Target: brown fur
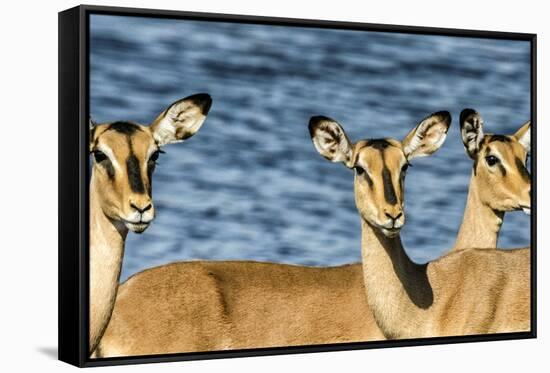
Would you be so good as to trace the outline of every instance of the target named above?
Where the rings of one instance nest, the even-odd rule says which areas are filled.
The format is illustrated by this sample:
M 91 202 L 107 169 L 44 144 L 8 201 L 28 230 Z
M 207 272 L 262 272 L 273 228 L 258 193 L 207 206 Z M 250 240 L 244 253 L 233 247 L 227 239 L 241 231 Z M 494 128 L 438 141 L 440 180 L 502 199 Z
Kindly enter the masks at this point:
M 389 338 L 411 338 L 530 331 L 530 250 L 467 249 L 454 252 L 426 265 L 419 265 L 410 261 L 403 248 L 399 236 L 391 238 L 380 233 L 367 222 L 363 221 L 363 265 L 368 302 L 384 334 Z
M 475 128 L 469 127 L 470 131 L 480 132 L 479 144 L 475 147 L 470 149 L 470 156 L 474 159 L 474 163 L 463 220 L 453 250 L 475 247 L 482 248 L 495 248 L 505 212 L 519 210 L 523 207 L 530 208 L 531 204 L 530 192 L 531 188 L 530 178 L 521 172 L 526 168 L 519 168 L 516 160 L 520 160 L 523 167 L 530 147 L 525 144 L 530 142 L 526 135 L 530 128 L 530 122 L 525 123 L 515 134 L 510 136 L 494 135 L 482 135 L 482 121 L 480 121 Z M 490 167 L 485 158 L 490 155 L 496 155 L 500 161 L 495 165 Z M 466 149 L 468 150 L 467 134 L 463 134 Z M 462 125 L 463 129 L 470 118 L 466 117 Z M 480 118 L 478 113 L 471 113 L 473 117 Z
M 101 184 L 101 193 L 97 194 L 103 212 L 109 217 L 115 219 L 128 215 L 132 209 L 129 201 L 141 207 L 152 203 L 150 194 L 151 182 L 148 178 L 147 162 L 150 149 L 158 149 L 148 127 L 136 125 L 141 129 L 130 135 L 126 135 L 109 129 L 110 124 L 100 124 L 95 127 L 95 136 L 92 140 L 91 152 L 106 148 L 112 151 L 113 160 L 109 159 L 108 162 L 116 162 L 117 167 L 121 168 L 119 172 L 115 172 L 114 178 L 110 178 L 105 169 L 94 162 L 93 171 L 96 183 Z M 128 181 L 128 170 L 126 161 L 132 153 L 139 161 L 141 180 L 145 187 L 147 193 L 137 193 L 133 192 Z
M 385 215 L 388 210 L 396 212 L 397 207 L 381 197 L 380 193 L 372 193 L 369 184 L 357 174 L 354 182 L 356 205 L 362 221 L 362 261 L 367 301 L 381 330 L 387 338 L 411 338 L 530 331 L 530 253 L 528 249 L 505 251 L 493 249 L 468 249 L 456 251 L 435 261 L 420 265 L 411 261 L 403 248 L 399 234 L 400 226 Z M 437 136 L 417 136 L 421 140 L 412 147 L 410 140 L 416 136 L 408 135 L 402 143 L 385 139 L 393 145 L 375 153 L 361 142 L 354 145 L 337 146 L 341 149 L 352 148 L 350 158 L 357 161 L 347 166 L 354 168 L 359 164 L 365 171 L 369 169 L 374 182 L 381 177 L 378 171 L 383 163 L 388 167 L 394 179 L 400 175 L 403 165 L 413 157 L 431 154 L 443 143 L 445 131 L 440 130 Z M 403 209 L 404 197 L 403 183 L 398 188 L 399 207 Z M 440 121 L 436 125 L 449 127 L 450 121 Z M 316 146 L 322 156 L 326 147 Z M 422 124 L 412 131 L 423 131 Z M 344 158 L 338 154 L 336 160 Z M 340 126 L 333 121 L 332 126 Z M 431 149 L 428 153 L 421 149 Z
M 140 233 L 145 230 L 154 217 L 154 208 L 151 197 L 151 177 L 154 165 L 151 159 L 152 154 L 162 145 L 181 141 L 183 137 L 178 137 L 178 132 L 184 132 L 187 138 L 198 130 L 204 121 L 211 102 L 210 96 L 203 94 L 199 94 L 177 101 L 160 114 L 150 127 L 126 122 L 119 122 L 97 125 L 91 122 L 90 135 L 90 151 L 93 157 L 90 185 L 90 295 L 89 354 L 94 352 L 109 321 L 116 298 L 124 250 L 124 243 L 129 230 Z
M 90 307 L 89 343 L 90 352 L 94 351 L 105 329 L 110 318 L 116 295 L 124 250 L 124 243 L 128 231 L 123 225 L 114 223 L 102 212 L 98 198 L 97 185 L 93 175 L 90 187 Z
M 368 308 L 364 294 L 361 264 L 324 268 L 241 261 L 221 262 L 200 261 L 175 263 L 147 270 L 133 276 L 121 286 L 111 321 L 100 345 L 100 350 L 103 357 L 269 347 L 277 347 L 378 340 L 383 338 Z
M 341 127 L 334 128 L 330 118 L 319 117 L 309 125 L 315 146 L 324 157 L 336 161 L 341 161 L 349 167 L 363 166 L 374 180 L 370 193 L 359 174 L 355 180 L 356 201 L 363 220 L 363 252 L 366 271 L 373 271 L 373 276 L 363 276 L 360 264 L 327 268 L 304 267 L 267 263 L 245 262 L 198 262 L 176 263 L 147 270 L 134 276 L 121 286 L 111 321 L 100 345 L 102 357 L 317 344 L 383 339 L 368 304 L 376 308 L 376 319 L 386 337 L 395 338 L 496 332 L 525 326 L 524 310 L 519 309 L 526 304 L 522 286 L 530 274 L 518 277 L 518 289 L 509 285 L 503 269 L 514 264 L 525 268 L 525 253 L 491 257 L 488 251 L 478 257 L 475 249 L 459 255 L 452 254 L 438 265 L 438 261 L 420 267 L 410 261 L 399 244 L 379 241 L 385 237 L 365 222 L 384 220 L 387 212 L 396 217 L 402 210 L 404 198 L 400 171 L 407 162 L 406 157 L 429 155 L 439 148 L 450 124 L 450 117 L 437 112 L 419 124 L 402 143 L 391 139 L 387 140 L 391 146 L 382 151 L 368 146 L 368 141 L 362 141 L 353 146 L 338 141 L 348 141 Z M 502 289 L 480 306 L 473 305 L 461 312 L 459 307 L 470 301 L 477 285 L 474 279 L 460 282 L 456 279 L 471 271 L 479 273 L 485 262 L 501 270 L 480 282 L 479 291 Z M 390 171 L 398 203 L 378 209 L 379 202 L 384 200 L 384 185 L 378 176 L 386 166 Z M 502 305 L 505 293 L 518 299 L 517 318 L 498 311 L 511 305 Z M 445 291 L 445 278 L 455 279 L 454 292 Z M 372 289 L 366 290 L 362 281 L 375 283 Z M 400 228 L 404 223 L 404 216 L 395 220 Z M 317 138 L 318 122 L 324 132 Z M 389 234 L 395 236 L 390 226 Z
M 171 264 L 142 272 L 134 276 L 122 285 L 109 323 L 98 350 L 98 356 L 104 357 L 177 352 L 191 352 L 211 350 L 321 344 L 384 339 L 378 328 L 366 303 L 360 264 L 338 267 L 320 268 L 249 262 L 192 262 Z

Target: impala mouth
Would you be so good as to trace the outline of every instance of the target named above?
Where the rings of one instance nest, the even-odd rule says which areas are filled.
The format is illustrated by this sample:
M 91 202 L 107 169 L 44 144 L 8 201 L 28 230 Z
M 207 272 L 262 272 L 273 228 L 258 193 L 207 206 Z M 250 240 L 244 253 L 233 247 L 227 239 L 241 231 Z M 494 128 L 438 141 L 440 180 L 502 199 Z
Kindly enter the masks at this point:
M 392 238 L 397 236 L 398 235 L 399 235 L 401 228 L 388 228 L 380 227 L 381 230 L 385 236 Z
M 151 221 L 147 222 L 143 221 L 136 222 L 124 221 L 124 223 L 126 227 L 127 228 L 133 232 L 138 233 L 143 233 L 148 227 Z

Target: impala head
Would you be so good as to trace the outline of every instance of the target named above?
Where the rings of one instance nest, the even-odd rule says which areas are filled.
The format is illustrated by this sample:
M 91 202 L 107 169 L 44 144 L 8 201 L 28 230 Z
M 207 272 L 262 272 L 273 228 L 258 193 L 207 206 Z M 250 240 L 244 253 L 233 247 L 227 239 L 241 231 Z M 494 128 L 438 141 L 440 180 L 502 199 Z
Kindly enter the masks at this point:
M 356 206 L 362 218 L 372 226 L 381 230 L 384 235 L 392 237 L 397 235 L 405 222 L 404 209 L 404 180 L 409 163 L 413 158 L 427 156 L 435 152 L 443 144 L 452 119 L 448 112 L 439 112 L 431 115 L 423 120 L 401 141 L 389 138 L 362 140 L 354 144 L 350 142 L 343 129 L 336 121 L 324 116 L 315 116 L 310 119 L 309 130 L 315 147 L 322 156 L 333 162 L 341 162 L 347 167 L 355 170 L 355 176 L 354 185 Z
M 165 110 L 148 126 L 127 122 L 118 122 L 99 124 L 90 123 L 90 150 L 93 159 L 92 168 L 92 181 L 104 214 L 112 220 L 123 224 L 129 229 L 138 233 L 143 232 L 154 218 L 155 214 L 152 198 L 152 175 L 162 147 L 167 144 L 181 142 L 195 134 L 203 124 L 212 102 L 208 94 L 198 94 L 176 101 Z
M 460 119 L 461 133 L 466 152 L 474 161 L 472 182 L 477 188 L 481 202 L 496 211 L 503 212 L 518 210 L 522 209 L 525 213 L 530 214 L 531 200 L 531 188 L 530 175 L 525 166 L 530 147 L 530 122 L 525 123 L 514 135 L 483 134 L 483 121 L 479 113 L 471 109 L 464 109 L 461 114 Z

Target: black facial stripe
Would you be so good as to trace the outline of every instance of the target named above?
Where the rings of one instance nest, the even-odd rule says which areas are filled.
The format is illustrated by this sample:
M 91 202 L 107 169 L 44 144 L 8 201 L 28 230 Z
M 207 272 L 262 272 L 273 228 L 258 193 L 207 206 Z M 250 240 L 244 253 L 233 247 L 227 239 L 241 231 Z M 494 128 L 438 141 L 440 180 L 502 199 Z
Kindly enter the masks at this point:
M 141 130 L 141 128 L 137 125 L 133 123 L 120 121 L 118 122 L 114 122 L 109 125 L 107 130 L 113 130 L 119 133 L 124 134 L 131 136 L 132 135 L 136 132 Z
M 131 190 L 136 193 L 145 193 L 145 188 L 141 176 L 141 172 L 140 168 L 139 161 L 135 155 L 132 152 L 126 161 L 128 177 Z
M 136 124 L 129 122 L 117 121 L 119 122 L 114 122 L 110 124 L 99 134 L 97 136 L 94 141 L 93 149 L 97 148 L 99 142 L 99 138 L 105 133 L 111 130 L 113 130 L 119 133 L 127 135 L 127 141 L 130 142 L 130 138 L 134 133 L 138 131 L 142 131 L 140 127 Z M 90 140 L 93 140 L 94 138 L 97 127 L 94 127 L 90 135 Z
M 511 142 L 511 139 L 509 137 L 502 135 L 491 135 L 487 143 L 492 143 L 490 142 L 498 141 L 507 143 Z
M 409 166 L 408 162 L 401 170 L 399 181 L 400 192 L 404 190 L 404 182 L 406 174 L 406 170 L 407 170 Z
M 498 165 L 499 169 L 503 176 L 506 176 L 507 173 L 505 168 L 502 164 L 502 163 L 499 162 Z
M 370 147 L 372 147 L 378 150 L 382 151 L 386 148 L 392 145 L 391 144 L 391 143 L 385 139 L 370 139 L 372 140 L 368 140 L 365 146 Z
M 517 157 L 515 157 L 515 163 L 523 180 L 528 181 L 530 180 L 530 175 L 528 171 L 521 160 Z
M 397 204 L 397 198 L 391 177 L 391 173 L 385 163 L 385 157 L 384 150 L 392 145 L 388 140 L 384 139 L 371 139 L 366 141 L 365 147 L 371 147 L 378 150 L 382 159 L 382 162 L 384 166 L 382 173 L 384 196 L 386 202 L 393 205 Z M 367 172 L 365 172 L 365 177 L 371 189 L 374 187 L 372 180 L 369 176 Z
M 152 175 L 154 171 L 155 167 L 155 163 L 148 165 L 147 170 L 147 174 L 149 183 L 148 194 L 151 198 L 152 194 Z
M 129 184 L 132 191 L 136 193 L 143 193 L 147 192 L 151 196 L 151 180 L 155 165 L 147 166 L 148 185 L 147 191 L 141 176 L 141 170 L 138 158 L 135 155 L 133 150 L 132 137 L 137 131 L 142 131 L 139 125 L 129 122 L 120 122 L 122 121 L 109 124 L 105 130 L 96 137 L 94 145 L 96 149 L 99 138 L 107 131 L 113 130 L 121 134 L 125 135 L 130 154 L 127 159 L 126 162 Z M 114 179 L 115 174 L 115 170 L 110 160 L 100 163 L 105 168 L 110 179 Z
M 115 175 L 115 170 L 111 161 L 112 160 L 107 159 L 100 163 L 99 164 L 106 170 L 108 177 L 112 180 L 113 180 Z
M 382 173 L 383 182 L 384 190 L 384 195 L 386 202 L 392 205 L 398 204 L 397 203 L 397 199 L 394 188 L 393 183 L 391 178 L 391 174 L 389 170 L 385 164 Z
M 147 192 L 150 197 L 152 197 L 152 175 L 156 167 L 156 160 L 152 160 L 151 157 L 147 163 L 147 166 L 148 188 Z M 157 153 L 165 153 L 159 148 L 157 148 Z
M 127 143 L 128 145 L 130 154 L 126 161 L 129 184 L 132 191 L 136 193 L 145 193 L 145 188 L 141 176 L 141 171 L 139 161 L 134 153 L 133 146 L 131 138 L 131 134 L 126 134 Z
M 103 133 L 105 133 L 108 129 L 108 128 L 104 130 L 99 134 L 98 134 L 94 141 L 94 143 L 92 147 L 92 149 L 97 149 L 99 141 L 99 139 Z M 92 134 L 90 138 L 91 141 L 94 138 L 97 128 L 98 127 L 94 127 Z
M 373 188 L 373 182 L 367 171 L 365 171 L 364 174 L 364 176 L 368 184 L 370 189 L 372 190 Z

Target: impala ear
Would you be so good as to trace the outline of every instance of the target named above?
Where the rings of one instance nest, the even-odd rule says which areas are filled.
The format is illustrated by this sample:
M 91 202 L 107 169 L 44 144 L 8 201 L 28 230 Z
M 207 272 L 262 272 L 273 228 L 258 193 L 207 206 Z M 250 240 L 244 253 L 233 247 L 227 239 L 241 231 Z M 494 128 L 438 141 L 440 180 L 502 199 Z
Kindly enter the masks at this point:
M 92 145 L 94 141 L 94 136 L 97 123 L 93 120 L 91 116 L 89 118 L 89 142 L 90 152 L 92 149 Z
M 314 146 L 321 155 L 332 162 L 343 162 L 348 168 L 352 168 L 352 145 L 341 126 L 333 119 L 323 116 L 315 116 L 310 119 L 308 127 Z
M 525 152 L 530 152 L 531 134 L 531 123 L 532 122 L 528 121 L 513 135 L 525 149 L 527 151 Z
M 462 140 L 467 153 L 472 159 L 475 159 L 484 136 L 483 129 L 483 120 L 480 114 L 474 110 L 466 108 L 460 113 L 460 124 Z
M 194 135 L 200 128 L 204 122 L 211 106 L 212 100 L 208 94 L 201 93 L 190 96 L 177 101 L 172 104 L 157 117 L 150 127 L 154 137 L 158 144 L 160 146 L 172 143 L 180 142 Z
M 409 133 L 402 142 L 403 150 L 408 160 L 419 157 L 427 156 L 438 150 L 444 142 L 452 120 L 450 113 L 447 111 L 441 111 L 432 114 L 425 118 L 411 131 Z

